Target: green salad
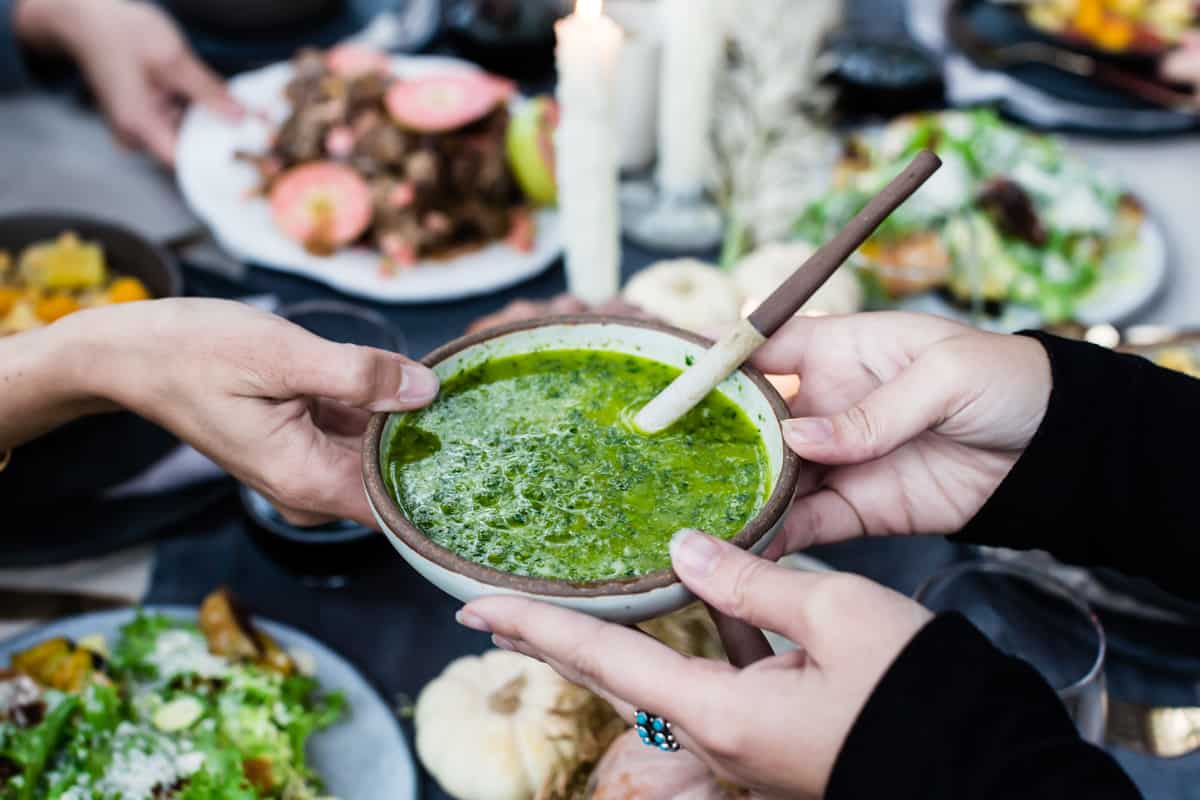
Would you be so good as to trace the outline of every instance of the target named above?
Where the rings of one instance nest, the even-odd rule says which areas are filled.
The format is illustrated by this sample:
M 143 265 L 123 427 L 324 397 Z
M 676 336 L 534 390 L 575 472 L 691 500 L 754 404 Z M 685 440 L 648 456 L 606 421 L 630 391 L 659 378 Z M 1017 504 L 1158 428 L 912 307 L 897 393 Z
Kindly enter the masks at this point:
M 310 735 L 336 721 L 344 709 L 340 694 L 321 695 L 317 683 L 268 637 L 248 625 L 224 593 L 214 593 L 202 607 L 199 625 L 160 615 L 141 613 L 123 628 L 111 647 L 100 641 L 51 639 L 13 657 L 12 669 L 0 672 L 0 800 L 161 800 L 168 797 L 183 800 L 314 800 L 323 796 L 321 782 L 305 759 L 305 744 Z
M 891 215 L 856 255 L 854 263 L 867 284 L 874 307 L 887 307 L 907 296 L 936 290 L 963 307 L 984 308 L 998 315 L 1007 303 L 1035 308 L 1048 323 L 1072 319 L 1077 306 L 1103 281 L 1117 280 L 1136 267 L 1135 251 L 1144 215 L 1140 206 L 1114 179 L 1066 151 L 1060 139 L 1033 134 L 1004 122 L 991 110 L 913 115 L 849 140 L 832 188 L 803 211 L 793 228 L 797 237 L 816 245 L 826 241 L 852 217 L 922 149 L 933 149 L 943 160 L 943 168 L 903 206 Z

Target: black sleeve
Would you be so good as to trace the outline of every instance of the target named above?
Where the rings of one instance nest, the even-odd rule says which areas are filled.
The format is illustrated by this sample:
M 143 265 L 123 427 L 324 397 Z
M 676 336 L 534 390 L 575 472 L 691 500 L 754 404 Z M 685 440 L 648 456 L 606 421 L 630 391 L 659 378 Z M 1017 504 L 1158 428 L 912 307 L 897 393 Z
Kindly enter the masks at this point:
M 20 43 L 17 39 L 14 28 L 15 0 L 0 0 L 0 93 L 25 88 L 29 85 L 29 74 Z
M 951 614 L 937 617 L 918 633 L 885 675 L 856 720 L 834 766 L 826 796 L 827 800 L 886 797 L 892 800 L 1060 800 L 1067 797 L 1093 800 L 1134 800 L 1142 795 L 1110 755 L 1082 740 L 1055 693 L 1029 664 L 1001 653 L 962 616 Z
M 1047 550 L 1064 562 L 1086 566 L 1108 566 L 1151 579 L 1177 594 L 1200 597 L 1194 569 L 1200 562 L 1200 490 L 1194 466 L 1200 450 L 1200 381 L 1157 366 L 1146 359 L 1039 333 L 1028 333 L 1043 344 L 1052 363 L 1053 387 L 1046 416 L 1026 451 L 980 512 L 955 539 L 984 545 Z

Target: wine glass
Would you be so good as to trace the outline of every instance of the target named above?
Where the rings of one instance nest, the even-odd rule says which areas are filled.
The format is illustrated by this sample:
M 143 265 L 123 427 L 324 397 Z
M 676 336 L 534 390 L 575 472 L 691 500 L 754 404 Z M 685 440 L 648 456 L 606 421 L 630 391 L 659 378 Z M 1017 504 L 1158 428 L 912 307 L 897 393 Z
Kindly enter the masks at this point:
M 963 614 L 1000 649 L 1031 664 L 1056 691 L 1084 740 L 1102 745 L 1108 708 L 1104 670 L 1107 638 L 1098 619 L 1084 600 L 1065 584 L 1044 573 L 1016 565 L 984 560 L 957 564 L 931 577 L 914 593 L 914 598 L 935 613 L 953 611 Z

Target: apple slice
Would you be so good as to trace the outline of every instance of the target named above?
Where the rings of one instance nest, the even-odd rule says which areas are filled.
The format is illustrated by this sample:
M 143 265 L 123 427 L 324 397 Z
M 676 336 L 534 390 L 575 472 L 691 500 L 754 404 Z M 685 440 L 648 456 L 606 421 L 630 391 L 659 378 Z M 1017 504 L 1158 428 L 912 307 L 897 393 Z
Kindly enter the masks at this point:
M 506 149 L 509 165 L 526 197 L 537 206 L 553 205 L 557 198 L 554 137 L 559 119 L 559 107 L 552 97 L 545 96 L 536 98 L 521 106 L 512 116 L 506 135 Z
M 274 183 L 269 197 L 274 221 L 286 235 L 314 254 L 327 255 L 357 239 L 369 226 L 372 215 L 371 192 L 365 180 L 350 168 L 340 164 L 322 161 L 300 165 L 287 171 Z
M 390 115 L 400 125 L 411 130 L 429 133 L 447 132 L 461 128 L 483 118 L 512 95 L 514 88 L 511 83 L 483 72 L 460 70 L 397 81 L 388 91 L 385 102 Z

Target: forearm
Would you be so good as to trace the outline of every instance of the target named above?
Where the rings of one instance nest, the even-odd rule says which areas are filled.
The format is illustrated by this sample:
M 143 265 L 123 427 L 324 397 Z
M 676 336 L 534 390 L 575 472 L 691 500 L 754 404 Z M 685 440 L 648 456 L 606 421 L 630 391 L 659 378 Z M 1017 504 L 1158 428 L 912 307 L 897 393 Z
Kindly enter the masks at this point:
M 1158 367 L 1139 357 L 1112 353 L 1093 346 L 1038 335 L 1051 358 L 1054 385 L 1044 422 L 1013 470 L 958 538 L 969 542 L 1026 549 L 1045 549 L 1071 564 L 1109 566 L 1152 579 L 1181 594 L 1196 594 L 1190 567 L 1200 555 L 1200 538 L 1195 534 L 1194 455 L 1200 448 L 1200 381 Z
M 64 320 L 42 329 L 0 339 L 0 451 L 18 446 L 76 418 L 113 409 L 113 405 L 96 391 L 93 372 L 105 370 L 101 350 L 91 332 L 73 320 Z
M 1002 654 L 960 616 L 940 616 L 918 634 L 884 676 L 855 723 L 836 761 L 826 800 L 882 796 L 903 800 L 955 800 L 959 798 L 1048 800 L 1069 797 L 1086 797 L 1092 800 L 1134 800 L 1142 795 L 1109 755 L 1081 740 L 1055 692 L 1026 663 Z

